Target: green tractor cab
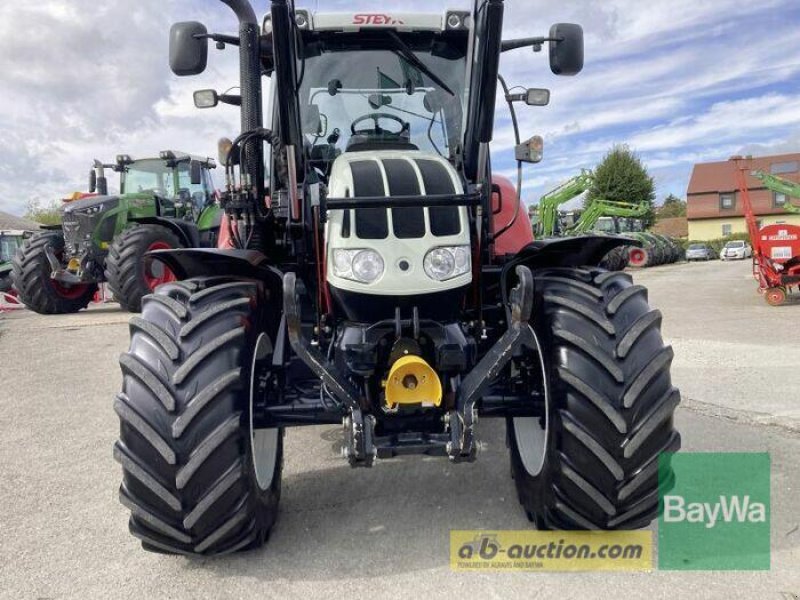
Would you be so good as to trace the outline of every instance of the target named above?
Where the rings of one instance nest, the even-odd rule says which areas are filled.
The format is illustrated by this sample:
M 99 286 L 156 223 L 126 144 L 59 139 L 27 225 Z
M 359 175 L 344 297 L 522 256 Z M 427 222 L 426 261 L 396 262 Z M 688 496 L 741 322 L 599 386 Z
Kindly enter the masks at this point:
M 10 294 L 13 292 L 12 269 L 12 260 L 18 248 L 22 246 L 25 240 L 33 234 L 31 231 L 15 230 L 0 230 L 0 294 Z
M 89 193 L 65 202 L 61 227 L 35 235 L 23 247 L 14 267 L 17 284 L 23 302 L 37 312 L 49 314 L 74 312 L 86 307 L 96 291 L 99 283 L 106 282 L 121 305 L 131 311 L 139 311 L 142 297 L 158 284 L 173 280 L 172 273 L 159 262 L 144 258 L 148 251 L 192 247 L 215 246 L 220 217 L 210 170 L 216 167 L 214 160 L 169 150 L 160 153 L 160 157 L 135 160 L 127 155 L 120 155 L 110 165 L 96 160 L 89 179 Z M 119 195 L 109 194 L 105 172 L 107 168 L 119 173 Z

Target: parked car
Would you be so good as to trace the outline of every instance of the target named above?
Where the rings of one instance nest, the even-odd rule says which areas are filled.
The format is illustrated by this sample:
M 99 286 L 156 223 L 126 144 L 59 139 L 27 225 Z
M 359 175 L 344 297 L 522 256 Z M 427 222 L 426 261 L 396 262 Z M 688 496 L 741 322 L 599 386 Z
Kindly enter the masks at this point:
M 692 244 L 688 246 L 686 253 L 686 259 L 688 262 L 701 260 L 706 261 L 716 258 L 716 254 L 712 248 L 704 244 Z
M 752 257 L 752 248 L 749 244 L 742 240 L 733 240 L 726 243 L 721 252 L 720 255 L 721 260 L 736 259 L 744 259 Z

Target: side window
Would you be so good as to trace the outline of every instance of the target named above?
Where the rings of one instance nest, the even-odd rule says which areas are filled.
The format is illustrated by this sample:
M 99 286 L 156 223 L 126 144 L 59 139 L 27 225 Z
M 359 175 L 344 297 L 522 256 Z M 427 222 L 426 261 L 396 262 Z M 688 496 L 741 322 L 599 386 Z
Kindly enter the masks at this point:
M 770 172 L 773 174 L 778 174 L 793 173 L 798 171 L 798 161 L 788 161 L 786 162 L 772 163 L 770 166 Z
M 206 187 L 203 181 L 198 184 L 191 184 L 191 176 L 190 165 L 188 161 L 183 161 L 177 165 L 178 179 L 178 191 L 184 190 L 188 191 L 192 202 L 195 207 L 201 208 L 205 205 L 206 199 Z
M 719 197 L 720 201 L 720 209 L 733 209 L 735 205 L 735 193 L 720 193 Z

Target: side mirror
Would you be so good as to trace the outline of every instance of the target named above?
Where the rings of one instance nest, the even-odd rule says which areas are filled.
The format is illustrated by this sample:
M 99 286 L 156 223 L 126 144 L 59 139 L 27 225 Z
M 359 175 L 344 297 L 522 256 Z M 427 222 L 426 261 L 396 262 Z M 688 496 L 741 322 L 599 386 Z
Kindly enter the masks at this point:
M 97 177 L 96 173 L 92 168 L 89 175 L 89 193 L 95 193 L 97 186 Z
M 181 22 L 173 24 L 170 30 L 169 51 L 169 59 L 170 67 L 174 74 L 181 76 L 198 75 L 206 69 L 208 52 L 207 29 L 201 22 Z
M 542 88 L 532 88 L 527 90 L 525 98 L 526 104 L 530 106 L 548 106 L 550 99 L 550 90 Z
M 198 90 L 193 93 L 193 99 L 195 107 L 199 109 L 212 108 L 218 105 L 219 98 L 217 92 L 212 89 L 204 89 L 202 90 Z
M 190 163 L 190 181 L 192 185 L 200 185 L 202 182 L 202 165 L 199 161 L 191 160 Z
M 515 160 L 528 163 L 537 163 L 541 161 L 543 157 L 543 138 L 537 135 L 515 147 Z
M 583 29 L 579 24 L 559 23 L 552 26 L 549 33 L 549 58 L 551 71 L 557 75 L 575 75 L 582 70 L 584 62 L 584 50 Z

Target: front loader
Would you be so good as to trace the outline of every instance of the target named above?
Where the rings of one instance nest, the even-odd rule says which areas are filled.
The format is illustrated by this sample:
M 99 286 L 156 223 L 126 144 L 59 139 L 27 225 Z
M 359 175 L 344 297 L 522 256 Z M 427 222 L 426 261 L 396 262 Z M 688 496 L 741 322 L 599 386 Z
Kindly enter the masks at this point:
M 672 486 L 671 470 L 659 467 L 659 454 L 677 450 L 681 440 L 672 423 L 679 396 L 670 379 L 671 352 L 660 336 L 661 314 L 648 306 L 646 290 L 622 273 L 609 273 L 596 265 L 612 248 L 630 241 L 604 235 L 533 241 L 530 229 L 510 227 L 520 215 L 518 190 L 492 177 L 491 151 L 500 52 L 548 46 L 553 73 L 575 75 L 583 65 L 583 31 L 575 24 L 555 24 L 546 37 L 502 40 L 503 0 L 477 0 L 473 10 L 425 14 L 311 14 L 284 0 L 271 0 L 269 14 L 260 22 L 247 0 L 223 0 L 239 17 L 239 36 L 212 33 L 196 22 L 176 23 L 171 31 L 170 64 L 176 75 L 196 75 L 206 68 L 208 40 L 239 47 L 241 96 L 226 100 L 241 106 L 242 129 L 226 159 L 226 188 L 222 195 L 224 248 L 153 251 L 178 278 L 144 298 L 142 316 L 132 319 L 130 348 L 120 359 L 124 383 L 113 404 L 122 425 L 113 453 L 124 469 L 119 498 L 130 511 L 130 530 L 148 550 L 191 555 L 225 554 L 262 545 L 277 517 L 286 427 L 341 423 L 343 457 L 356 468 L 401 455 L 438 456 L 455 464 L 478 460 L 479 417 L 505 419 L 513 478 L 523 510 L 538 528 L 626 529 L 646 526 L 657 514 L 659 488 Z M 519 162 L 536 162 L 541 146 L 535 138 L 516 147 Z M 271 79 L 268 124 L 264 126 L 261 92 L 265 76 Z M 222 96 L 206 89 L 195 95 L 198 106 L 212 106 Z

